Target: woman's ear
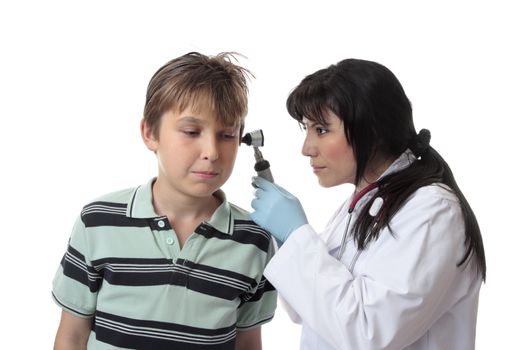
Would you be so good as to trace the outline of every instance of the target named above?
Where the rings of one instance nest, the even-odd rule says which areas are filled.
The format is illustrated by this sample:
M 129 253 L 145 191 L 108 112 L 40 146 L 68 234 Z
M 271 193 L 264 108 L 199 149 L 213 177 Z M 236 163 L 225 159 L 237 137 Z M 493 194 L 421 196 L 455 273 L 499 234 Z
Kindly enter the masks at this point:
M 143 141 L 149 150 L 156 152 L 158 145 L 158 141 L 151 126 L 142 119 L 140 126 L 141 134 Z

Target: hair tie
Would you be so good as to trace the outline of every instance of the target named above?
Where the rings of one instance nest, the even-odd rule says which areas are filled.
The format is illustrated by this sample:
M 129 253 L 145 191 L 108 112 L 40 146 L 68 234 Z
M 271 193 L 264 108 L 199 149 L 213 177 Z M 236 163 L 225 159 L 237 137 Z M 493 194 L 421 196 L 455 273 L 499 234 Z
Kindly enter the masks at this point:
M 409 147 L 417 158 L 418 158 L 424 155 L 428 150 L 430 146 L 429 143 L 430 143 L 431 135 L 430 131 L 427 129 L 421 129 L 420 131 L 415 137 L 411 143 Z

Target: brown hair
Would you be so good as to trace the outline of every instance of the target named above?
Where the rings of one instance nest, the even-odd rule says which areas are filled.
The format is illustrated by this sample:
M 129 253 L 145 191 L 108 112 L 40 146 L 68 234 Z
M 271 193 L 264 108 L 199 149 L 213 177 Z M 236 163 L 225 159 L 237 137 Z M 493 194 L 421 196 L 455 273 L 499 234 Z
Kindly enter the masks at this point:
M 248 95 L 247 78 L 252 75 L 250 71 L 232 62 L 232 58 L 237 62 L 236 53 L 227 52 L 212 56 L 208 56 L 195 52 L 190 52 L 168 62 L 157 71 L 150 80 L 147 90 L 143 120 L 152 128 L 154 136 L 158 137 L 160 121 L 161 116 L 167 111 L 174 108 L 179 112 L 190 106 L 198 107 L 201 101 L 209 102 L 209 108 L 216 113 L 218 120 L 225 125 L 241 124 L 241 135 L 248 106 Z

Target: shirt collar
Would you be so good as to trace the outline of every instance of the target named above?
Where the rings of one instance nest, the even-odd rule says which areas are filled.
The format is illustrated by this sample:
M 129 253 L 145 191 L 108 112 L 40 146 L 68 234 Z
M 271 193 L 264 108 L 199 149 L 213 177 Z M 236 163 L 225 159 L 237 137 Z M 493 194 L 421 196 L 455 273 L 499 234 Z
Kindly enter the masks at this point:
M 126 215 L 131 218 L 142 219 L 152 219 L 161 217 L 155 212 L 153 205 L 153 199 L 152 186 L 156 178 L 152 178 L 146 183 L 136 188 L 128 202 L 127 211 Z M 210 219 L 206 223 L 223 233 L 232 235 L 234 224 L 230 206 L 223 191 L 219 189 L 212 195 L 219 198 L 222 203 L 215 211 Z
M 213 195 L 221 200 L 221 204 L 215 211 L 210 219 L 207 223 L 216 229 L 223 233 L 231 235 L 233 234 L 234 221 L 230 205 L 226 198 L 225 193 L 219 188 Z

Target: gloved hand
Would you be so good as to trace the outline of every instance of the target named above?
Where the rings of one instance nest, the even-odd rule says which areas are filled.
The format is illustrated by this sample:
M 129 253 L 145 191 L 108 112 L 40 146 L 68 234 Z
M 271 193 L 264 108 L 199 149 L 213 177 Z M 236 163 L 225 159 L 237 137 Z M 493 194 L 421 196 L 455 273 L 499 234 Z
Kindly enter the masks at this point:
M 255 211 L 250 214 L 253 221 L 268 231 L 279 241 L 284 242 L 293 231 L 303 225 L 308 223 L 305 213 L 298 199 L 281 187 L 268 181 L 261 177 L 254 177 L 252 183 L 255 188 L 255 197 L 250 204 Z

